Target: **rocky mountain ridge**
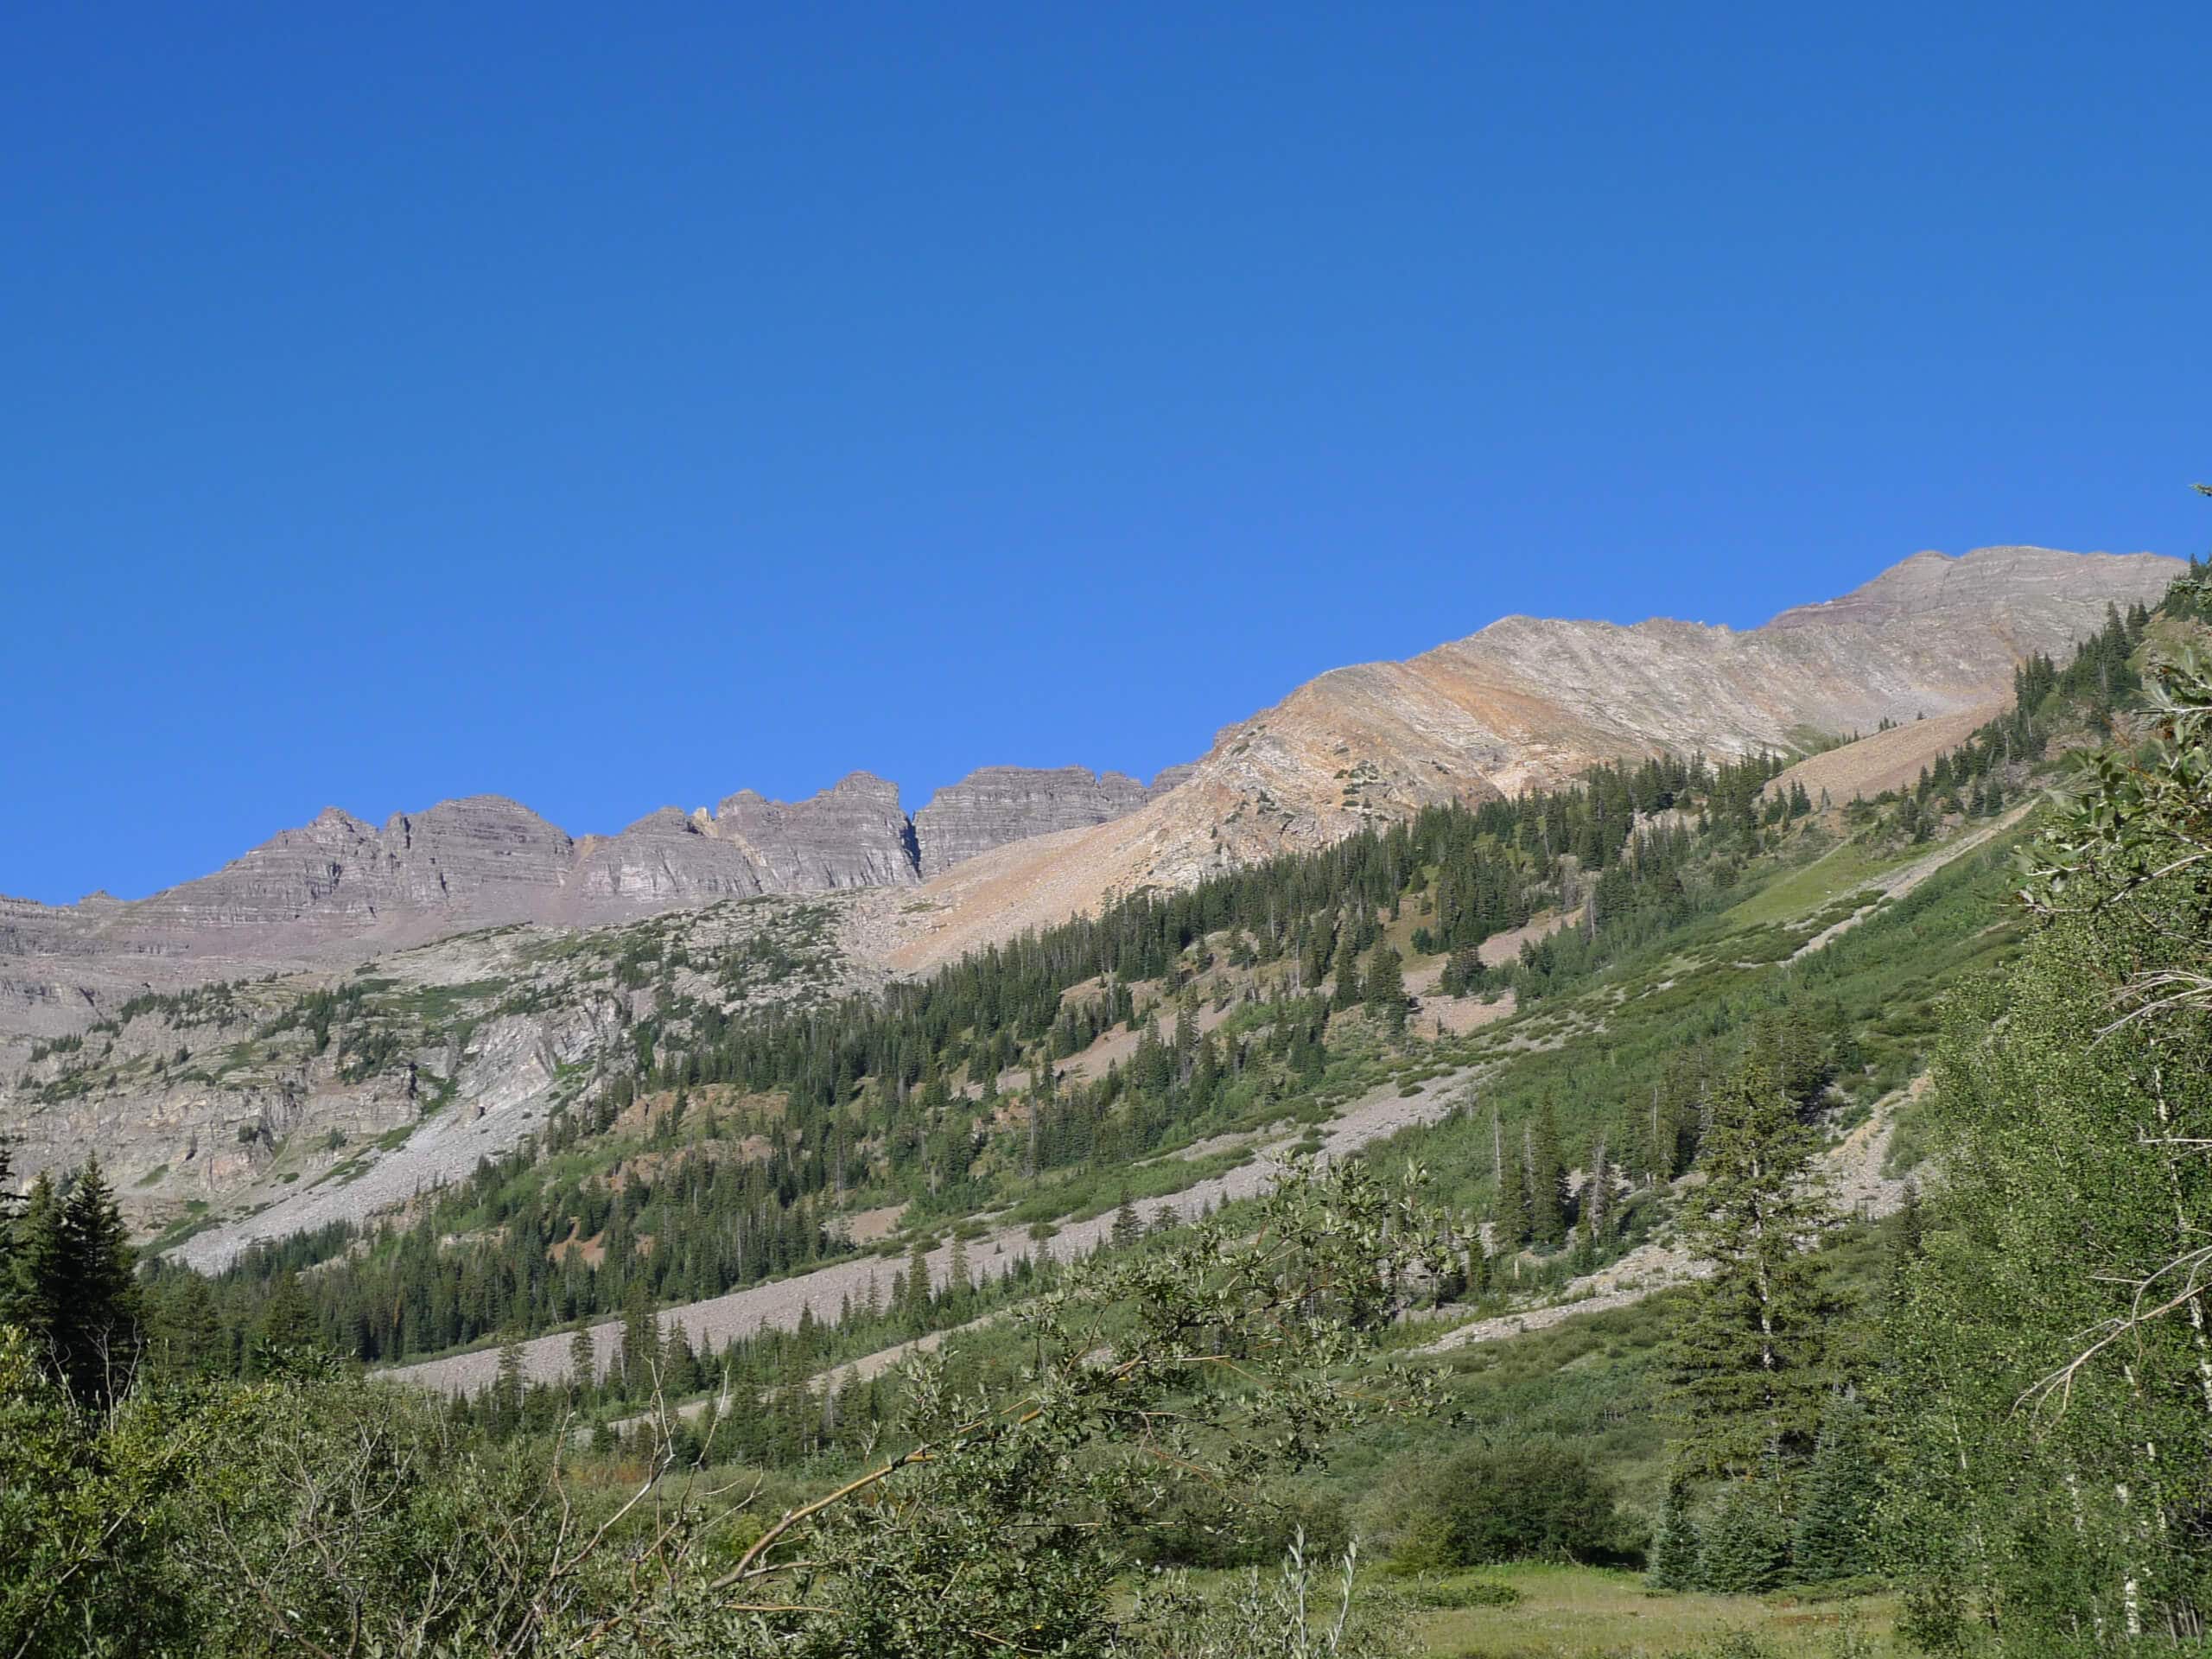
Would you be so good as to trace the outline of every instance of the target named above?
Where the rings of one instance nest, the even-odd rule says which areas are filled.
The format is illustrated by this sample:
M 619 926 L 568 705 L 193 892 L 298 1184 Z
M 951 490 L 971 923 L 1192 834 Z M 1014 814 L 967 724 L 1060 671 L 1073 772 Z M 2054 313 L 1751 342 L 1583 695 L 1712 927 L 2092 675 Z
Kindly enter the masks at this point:
M 2156 554 L 2078 554 L 2031 547 L 1995 547 L 1957 556 L 1917 553 L 1840 599 L 1791 608 L 1750 631 L 1660 619 L 1631 625 L 1512 616 L 1405 661 L 1346 666 L 1311 680 L 1274 707 L 1227 727 L 1174 792 L 1104 824 L 1004 845 L 935 877 L 899 905 L 893 966 L 918 971 L 982 944 L 1060 918 L 1147 885 L 1174 886 L 1452 800 L 1475 802 L 1571 782 L 1596 763 L 1637 759 L 1662 750 L 1730 756 L 1794 751 L 1881 725 L 1980 709 L 2010 697 L 2012 667 L 2032 652 L 2062 654 L 2102 624 L 2108 607 L 2155 602 L 2184 564 Z
M 276 967 L 344 962 L 480 927 L 517 922 L 582 927 L 744 898 L 912 886 L 966 858 L 1030 835 L 1098 824 L 1147 804 L 1177 783 L 1187 768 L 1168 768 L 1149 788 L 1125 774 L 991 766 L 938 791 L 916 815 L 906 814 L 895 784 L 860 771 L 806 800 L 784 804 L 744 790 L 709 810 L 661 809 L 614 835 L 574 836 L 517 802 L 491 795 L 451 800 L 374 825 L 333 807 L 209 874 L 129 903 L 99 893 L 66 907 L 0 897 L 0 1030 L 57 1035 L 80 1026 L 120 998 Z
M 709 810 L 655 812 L 616 836 L 575 837 L 510 800 L 473 797 L 373 825 L 334 810 L 207 877 L 132 903 L 98 895 L 66 908 L 0 899 L 0 1133 L 18 1140 L 20 1174 L 102 1151 L 148 1224 L 229 1218 L 198 1247 L 207 1252 L 399 1201 L 517 1141 L 587 1081 L 626 1065 L 637 1024 L 876 985 L 1149 885 L 1174 886 L 1453 799 L 1478 800 L 1573 779 L 1594 762 L 1674 751 L 1806 751 L 1894 720 L 1901 728 L 1810 763 L 1837 802 L 1923 763 L 1931 744 L 2010 698 L 2012 665 L 2031 651 L 2059 654 L 2103 623 L 2107 606 L 2154 601 L 2182 565 L 2170 559 L 1998 549 L 1910 559 L 1840 600 L 1786 611 L 1759 629 L 1510 619 L 1408 660 L 1335 670 L 1222 733 L 1203 760 L 1141 785 L 1121 774 L 991 767 L 943 791 L 909 818 L 893 785 L 861 772 L 798 804 L 740 792 Z

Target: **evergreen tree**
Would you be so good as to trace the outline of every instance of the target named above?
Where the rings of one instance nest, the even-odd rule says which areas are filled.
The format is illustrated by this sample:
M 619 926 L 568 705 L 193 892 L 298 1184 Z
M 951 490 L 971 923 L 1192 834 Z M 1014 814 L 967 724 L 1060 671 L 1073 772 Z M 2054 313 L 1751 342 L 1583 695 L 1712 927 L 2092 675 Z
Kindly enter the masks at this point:
M 644 1279 L 632 1280 L 625 1295 L 620 1345 L 615 1368 L 625 1395 L 632 1400 L 650 1399 L 656 1386 L 660 1344 L 652 1294 Z
M 1143 1226 L 1129 1192 L 1123 1188 L 1109 1234 L 1109 1243 L 1116 1249 L 1125 1249 L 1141 1241 L 1144 1235 Z
M 947 1279 L 944 1294 L 949 1305 L 956 1311 L 964 1308 L 973 1287 L 968 1246 L 964 1236 L 956 1228 L 950 1245 Z
M 596 1381 L 596 1352 L 593 1337 L 584 1319 L 580 1317 L 572 1324 L 569 1352 L 569 1386 L 572 1402 L 580 1405 L 592 1399 Z
M 1789 1566 L 1789 1533 L 1777 1507 L 1779 1483 L 1769 1480 L 1738 1479 L 1729 1482 L 1703 1535 L 1697 1570 L 1698 1588 L 1724 1593 L 1759 1593 L 1777 1587 L 1784 1580 Z
M 300 1285 L 296 1274 L 288 1269 L 278 1274 L 261 1310 L 249 1357 L 250 1369 L 257 1374 L 264 1374 L 286 1356 L 310 1350 L 318 1344 L 315 1313 Z
M 1541 1102 L 1524 1141 L 1531 1236 L 1541 1248 L 1556 1248 L 1567 1241 L 1569 1207 L 1565 1163 L 1552 1102 L 1548 1096 Z
M 58 1382 L 62 1374 L 70 1319 L 67 1249 L 63 1231 L 61 1199 L 48 1173 L 42 1170 L 35 1179 L 16 1230 L 16 1247 L 13 1254 L 14 1282 L 5 1312 L 11 1321 L 23 1327 L 37 1356 Z
M 1841 1579 L 1868 1570 L 1870 1544 L 1878 1480 L 1866 1408 L 1853 1398 L 1837 1396 L 1822 1420 L 1814 1452 L 1802 1485 L 1793 1532 L 1791 1555 L 1795 1576 L 1809 1583 Z
M 83 1406 L 105 1405 L 123 1394 L 135 1369 L 141 1341 L 140 1300 L 133 1272 L 135 1259 L 120 1213 L 95 1156 L 89 1156 L 62 1192 L 42 1173 L 35 1185 L 18 1230 L 15 1318 L 26 1328 L 54 1378 Z
M 521 1422 L 526 1389 L 523 1342 L 519 1335 L 511 1333 L 500 1345 L 492 1404 L 495 1423 L 502 1432 L 512 1432 Z
M 175 1375 L 213 1375 L 228 1371 L 230 1362 L 212 1287 L 205 1275 L 189 1270 L 164 1272 L 154 1283 L 148 1300 L 148 1351 L 162 1369 Z
M 1685 1491 L 1677 1484 L 1669 1484 L 1658 1527 L 1653 1539 L 1649 1564 L 1649 1577 L 1656 1587 L 1682 1592 L 1697 1587 L 1702 1545 L 1697 1527 L 1688 1508 Z
M 1753 1058 L 1742 1063 L 1718 1090 L 1702 1159 L 1707 1179 L 1692 1200 L 1684 1233 L 1689 1249 L 1712 1270 L 1696 1289 L 1675 1352 L 1676 1402 L 1686 1426 L 1680 1466 L 1688 1474 L 1748 1480 L 1810 1450 L 1827 1389 L 1827 1328 L 1833 1312 L 1812 1270 L 1808 1251 L 1829 1218 L 1809 1169 L 1813 1147 L 1795 1105 L 1764 1064 Z
M 1408 1021 L 1408 1002 L 1404 985 L 1402 958 L 1395 948 L 1386 943 L 1375 949 L 1366 972 L 1363 1001 L 1370 1014 L 1390 1036 L 1402 1036 Z
M 911 1242 L 904 1280 L 901 1314 L 910 1329 L 918 1332 L 926 1329 L 931 1305 L 931 1287 L 925 1240 L 918 1233 Z

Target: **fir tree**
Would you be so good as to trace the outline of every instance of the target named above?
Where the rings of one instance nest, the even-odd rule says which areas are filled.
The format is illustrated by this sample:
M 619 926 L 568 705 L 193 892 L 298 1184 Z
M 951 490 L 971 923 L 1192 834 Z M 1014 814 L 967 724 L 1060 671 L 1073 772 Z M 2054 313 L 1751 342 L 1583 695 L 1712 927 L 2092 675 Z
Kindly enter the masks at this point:
M 1128 1191 L 1123 1188 L 1109 1234 L 1109 1243 L 1116 1249 L 1127 1248 L 1141 1241 L 1144 1235 L 1142 1224 Z
M 222 1327 L 208 1280 L 195 1271 L 174 1271 L 162 1273 L 153 1285 L 148 1313 L 148 1349 L 164 1370 L 177 1375 L 214 1375 L 230 1369 Z
M 580 1404 L 591 1398 L 596 1380 L 596 1352 L 593 1337 L 583 1319 L 580 1317 L 574 1323 L 571 1329 L 569 1354 L 569 1385 L 572 1402 Z
M 140 1341 L 140 1303 L 134 1275 L 135 1256 L 118 1205 L 94 1154 L 89 1155 L 58 1207 L 60 1283 L 46 1293 L 50 1319 L 47 1332 L 64 1381 L 80 1403 L 106 1402 L 118 1396 L 127 1387 L 137 1362 Z
M 1810 1450 L 1826 1393 L 1826 1330 L 1831 1313 L 1808 1261 L 1808 1249 L 1829 1218 L 1810 1175 L 1811 1143 L 1793 1103 L 1762 1062 L 1749 1058 L 1718 1091 L 1702 1160 L 1707 1179 L 1693 1198 L 1685 1233 L 1689 1249 L 1712 1272 L 1698 1287 L 1675 1351 L 1676 1402 L 1687 1426 L 1681 1465 L 1689 1474 L 1745 1479 Z
M 950 1245 L 947 1280 L 943 1295 L 954 1309 L 963 1307 L 973 1287 L 968 1248 L 964 1236 L 956 1229 Z
M 931 1287 L 925 1240 L 918 1233 L 910 1243 L 900 1312 L 906 1322 L 912 1330 L 918 1332 L 926 1329 L 931 1304 Z
M 518 1334 L 510 1333 L 499 1350 L 497 1375 L 493 1388 L 493 1407 L 495 1422 L 502 1431 L 512 1432 L 521 1421 L 526 1388 L 523 1341 Z
M 1782 1582 L 1788 1570 L 1789 1532 L 1776 1506 L 1778 1482 L 1745 1479 L 1730 1482 L 1703 1535 L 1697 1570 L 1698 1588 L 1724 1593 L 1757 1593 L 1773 1589 Z
M 1377 947 L 1371 957 L 1365 978 L 1363 1000 L 1370 1014 L 1393 1037 L 1402 1036 L 1406 1029 L 1408 1008 L 1403 978 L 1402 957 L 1394 947 L 1386 943 Z
M 1657 1587 L 1678 1592 L 1697 1587 L 1702 1543 L 1684 1492 L 1678 1484 L 1669 1485 L 1659 1523 L 1654 1537 L 1649 1564 L 1650 1581 Z
M 13 1261 L 14 1280 L 4 1311 L 9 1319 L 26 1330 L 33 1347 L 58 1381 L 61 1376 L 70 1320 L 67 1250 L 62 1226 L 61 1201 L 48 1172 L 41 1171 L 35 1179 L 16 1230 L 16 1244 Z
M 1539 1246 L 1554 1249 L 1567 1241 L 1568 1209 L 1565 1165 L 1552 1103 L 1548 1097 L 1541 1103 L 1523 1141 L 1531 1236 Z
M 288 1269 L 279 1274 L 262 1309 L 249 1357 L 250 1368 L 257 1374 L 266 1374 L 286 1357 L 313 1349 L 316 1344 L 315 1315 L 294 1272 Z
M 659 1357 L 659 1336 L 651 1292 L 643 1279 L 633 1280 L 625 1295 L 619 1351 L 616 1365 L 624 1395 L 635 1401 L 650 1398 L 657 1382 L 656 1372 Z
M 1810 1583 L 1847 1578 L 1866 1570 L 1878 1487 L 1878 1476 L 1866 1410 L 1855 1399 L 1838 1395 L 1824 1417 L 1799 1500 L 1790 1553 L 1796 1576 Z

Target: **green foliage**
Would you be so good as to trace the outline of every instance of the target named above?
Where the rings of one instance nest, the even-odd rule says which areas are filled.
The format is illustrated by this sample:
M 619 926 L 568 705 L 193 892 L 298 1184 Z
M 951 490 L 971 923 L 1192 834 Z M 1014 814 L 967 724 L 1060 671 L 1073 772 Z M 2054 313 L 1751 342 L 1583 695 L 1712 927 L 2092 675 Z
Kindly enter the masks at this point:
M 1809 1176 L 1813 1146 L 1793 1102 L 1763 1061 L 1751 1057 L 1718 1089 L 1702 1156 L 1705 1180 L 1692 1199 L 1684 1230 L 1689 1249 L 1708 1268 L 1678 1340 L 1676 1386 L 1685 1427 L 1680 1456 L 1685 1473 L 1738 1481 L 1773 1473 L 1810 1452 L 1829 1381 L 1827 1347 L 1834 1310 L 1822 1293 L 1809 1249 L 1831 1218 Z
M 1781 1494 L 1775 1482 L 1739 1479 L 1727 1483 L 1713 1513 L 1703 1527 L 1697 1569 L 1697 1587 L 1725 1593 L 1756 1593 L 1775 1589 L 1783 1582 L 1789 1570 L 1789 1537 L 1788 1518 L 1779 1504 Z
M 135 1258 L 118 1205 L 95 1155 L 59 1186 L 41 1173 L 14 1228 L 13 1248 L 0 1251 L 0 1269 L 7 1270 L 13 1283 L 0 1287 L 0 1316 L 19 1325 L 54 1377 L 78 1403 L 89 1408 L 112 1401 L 126 1391 L 137 1363 L 141 1341 L 139 1293 L 133 1276 Z
M 1945 1032 L 1930 1116 L 1936 1170 L 1921 1251 L 1904 1265 L 1887 1335 L 1897 1368 L 1891 1424 L 1898 1478 L 1887 1505 L 1900 1568 L 1916 1581 L 1910 1632 L 1930 1649 L 1984 1643 L 2006 1653 L 2120 1649 L 2138 1641 L 2198 1642 L 2212 1601 L 2212 1545 L 2203 1524 L 2212 1479 L 2204 1235 L 2212 1208 L 2212 886 L 2203 878 L 2212 836 L 2212 676 L 2186 655 L 2152 669 L 2152 726 L 2140 749 L 2109 751 L 2088 761 L 2070 808 L 2037 843 L 2024 894 L 2039 925 L 2015 969 L 1957 999 Z M 2117 649 L 2108 645 L 2095 669 L 2099 688 L 2116 682 Z M 2183 613 L 2202 603 L 2202 589 L 2183 584 L 2174 597 Z
M 1681 1486 L 1670 1484 L 1649 1554 L 1649 1567 L 1651 1581 L 1659 1588 L 1675 1591 L 1690 1590 L 1700 1583 L 1702 1541 Z
M 1466 1567 L 1522 1560 L 1605 1562 L 1636 1554 L 1636 1541 L 1623 1527 L 1613 1488 L 1583 1454 L 1553 1443 L 1527 1442 L 1503 1446 L 1469 1448 L 1439 1467 L 1421 1499 L 1422 1510 L 1399 1558 L 1426 1567 Z
M 1246 1217 L 1176 1229 L 1125 1259 L 1103 1259 L 1021 1312 L 1025 1370 L 963 1387 L 935 1360 L 910 1372 L 898 1434 L 860 1474 L 770 1517 L 753 1509 L 760 1490 L 682 1477 L 689 1432 L 658 1427 L 645 1465 L 620 1489 L 583 1477 L 566 1434 L 488 1441 L 461 1414 L 406 1391 L 363 1382 L 308 1355 L 271 1356 L 264 1381 L 180 1392 L 146 1382 L 99 1411 L 86 1411 L 43 1373 L 20 1332 L 0 1338 L 0 1628 L 10 1651 L 532 1656 L 715 1654 L 853 1659 L 981 1659 L 1008 1643 L 1068 1655 L 1280 1652 L 1344 1656 L 1395 1652 L 1371 1611 L 1306 1621 L 1311 1596 L 1192 1599 L 1124 1608 L 1114 1592 L 1127 1560 L 1106 1519 L 1142 1516 L 1169 1490 L 1250 1491 L 1266 1471 L 1311 1466 L 1332 1437 L 1363 1412 L 1419 1407 L 1421 1378 L 1369 1365 L 1374 1342 L 1391 1327 L 1436 1220 L 1356 1166 L 1290 1182 Z M 1313 1570 L 1294 1558 L 1288 1582 L 1308 1587 Z
M 1869 1414 L 1857 1399 L 1840 1395 L 1830 1402 L 1800 1490 L 1790 1548 L 1793 1575 L 1802 1582 L 1832 1581 L 1866 1574 L 1873 1561 L 1873 1526 L 1880 1479 Z

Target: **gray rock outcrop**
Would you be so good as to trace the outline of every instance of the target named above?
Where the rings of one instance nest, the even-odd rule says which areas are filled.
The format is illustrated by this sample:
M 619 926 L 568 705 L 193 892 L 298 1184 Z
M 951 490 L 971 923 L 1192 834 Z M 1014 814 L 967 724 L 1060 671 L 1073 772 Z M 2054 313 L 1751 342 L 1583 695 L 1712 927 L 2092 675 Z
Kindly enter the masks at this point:
M 1109 822 L 1144 805 L 1152 793 L 1136 779 L 1117 771 L 1097 773 L 1073 766 L 1052 770 L 988 766 L 938 791 L 913 817 L 920 874 L 925 880 L 967 859 L 1017 839 Z

